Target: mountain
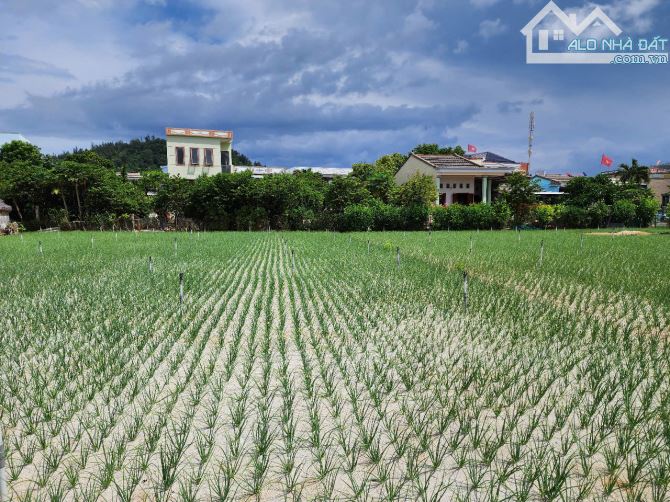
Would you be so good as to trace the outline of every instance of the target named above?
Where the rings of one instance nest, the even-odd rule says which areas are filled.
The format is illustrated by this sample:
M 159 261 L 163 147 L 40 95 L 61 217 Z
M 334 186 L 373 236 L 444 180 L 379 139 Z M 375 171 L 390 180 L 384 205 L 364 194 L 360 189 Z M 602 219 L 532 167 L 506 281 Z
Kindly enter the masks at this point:
M 157 170 L 167 164 L 166 139 L 151 136 L 147 136 L 142 139 L 134 139 L 127 141 L 106 142 L 92 146 L 88 149 L 74 149 L 72 153 L 79 153 L 87 151 L 91 151 L 111 161 L 117 170 L 121 170 L 125 167 L 126 172 L 138 172 L 150 170 Z M 232 160 L 234 165 L 263 165 L 258 162 L 253 162 L 245 155 L 233 150 Z M 69 152 L 60 154 L 59 158 L 67 156 Z

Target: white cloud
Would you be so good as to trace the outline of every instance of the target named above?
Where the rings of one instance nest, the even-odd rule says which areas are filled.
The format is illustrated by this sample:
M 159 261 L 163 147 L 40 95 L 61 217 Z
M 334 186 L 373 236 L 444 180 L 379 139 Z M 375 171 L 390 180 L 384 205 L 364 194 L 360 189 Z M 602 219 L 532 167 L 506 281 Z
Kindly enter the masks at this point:
M 576 13 L 580 20 L 586 17 L 595 7 L 601 7 L 606 14 L 611 17 L 614 22 L 627 32 L 638 34 L 650 31 L 653 26 L 654 17 L 653 11 L 662 4 L 661 0 L 615 0 L 609 3 L 595 2 L 590 2 L 581 8 L 566 9 L 566 12 Z
M 499 2 L 499 0 L 470 0 L 470 3 L 474 6 L 478 8 L 484 8 L 489 7 Z
M 493 20 L 485 20 L 480 23 L 479 30 L 479 35 L 484 38 L 487 39 L 500 35 L 506 31 L 507 31 L 507 27 L 500 18 Z
M 455 55 L 456 54 L 462 54 L 467 52 L 469 47 L 469 43 L 465 40 L 458 40 L 457 44 L 454 50 Z

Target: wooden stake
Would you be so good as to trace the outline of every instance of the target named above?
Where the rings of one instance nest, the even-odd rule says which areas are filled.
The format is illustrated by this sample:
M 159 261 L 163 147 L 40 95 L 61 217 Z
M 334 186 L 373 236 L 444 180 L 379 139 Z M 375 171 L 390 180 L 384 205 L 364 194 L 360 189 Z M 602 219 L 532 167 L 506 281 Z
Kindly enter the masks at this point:
M 151 274 L 153 271 L 153 260 L 151 256 L 149 256 L 148 261 L 148 269 Z
M 543 262 L 544 246 L 544 240 L 542 240 L 540 244 L 540 253 L 539 257 L 538 266 L 541 267 Z
M 397 247 L 397 265 L 399 269 L 401 262 L 400 250 L 400 247 Z
M 4 502 L 8 500 L 7 491 L 6 479 L 5 458 L 5 453 L 3 439 L 3 430 L 1 425 L 0 428 L 0 502 Z
M 468 275 L 467 271 L 463 271 L 463 294 L 464 310 L 467 315 L 468 307 L 469 294 L 468 287 Z
M 43 251 L 42 240 L 38 241 L 38 245 L 39 253 L 42 257 L 43 255 Z
M 367 242 L 367 251 L 369 255 L 370 253 L 370 239 L 368 239 Z
M 180 271 L 179 276 L 179 282 L 180 290 L 179 294 L 180 306 L 182 306 L 184 301 L 184 273 Z

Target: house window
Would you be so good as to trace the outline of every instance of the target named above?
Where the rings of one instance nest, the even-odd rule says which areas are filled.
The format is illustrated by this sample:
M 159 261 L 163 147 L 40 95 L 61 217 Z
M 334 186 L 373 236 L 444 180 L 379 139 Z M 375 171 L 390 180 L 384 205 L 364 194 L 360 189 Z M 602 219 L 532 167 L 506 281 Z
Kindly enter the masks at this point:
M 440 183 L 440 189 L 443 189 L 444 188 L 442 183 Z
M 185 151 L 184 147 L 177 147 L 175 148 L 176 156 L 176 164 L 179 165 L 184 165 Z
M 558 30 L 554 30 L 553 37 L 554 41 L 563 41 L 564 39 L 564 30 L 562 30 L 556 29 Z
M 193 165 L 199 165 L 199 149 L 195 148 L 190 148 L 190 164 Z
M 469 189 L 470 188 L 470 184 L 468 184 L 470 183 L 466 184 L 466 188 Z
M 446 189 L 450 188 L 450 184 L 445 184 L 445 188 L 448 188 Z
M 211 148 L 208 148 L 204 149 L 204 162 L 205 166 L 212 166 L 213 164 L 213 151 Z
M 463 184 L 461 183 L 460 182 L 460 187 L 458 188 L 462 189 L 463 188 Z

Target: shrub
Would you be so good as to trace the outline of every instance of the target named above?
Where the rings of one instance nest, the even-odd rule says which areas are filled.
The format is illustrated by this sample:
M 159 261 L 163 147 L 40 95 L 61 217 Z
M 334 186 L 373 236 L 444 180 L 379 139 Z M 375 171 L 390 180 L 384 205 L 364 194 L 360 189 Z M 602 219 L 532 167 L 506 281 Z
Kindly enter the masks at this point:
M 555 221 L 557 225 L 566 227 L 577 228 L 584 228 L 588 226 L 589 218 L 587 210 L 580 207 L 567 205 L 569 206 L 562 206 L 554 210 L 559 212 L 556 214 Z
M 311 209 L 303 206 L 299 206 L 287 210 L 284 215 L 284 219 L 286 227 L 291 230 L 309 230 L 315 228 L 317 221 L 316 213 Z
M 660 205 L 656 199 L 649 197 L 643 197 L 637 205 L 636 212 L 637 218 L 641 227 L 645 227 L 651 225 L 655 221 L 657 213 L 660 209 Z
M 433 209 L 433 225 L 436 230 L 459 230 L 465 228 L 465 214 L 466 206 L 458 204 L 453 204 L 446 207 L 438 207 Z
M 435 207 L 432 212 L 433 216 L 433 228 L 437 230 L 457 230 L 482 228 L 480 229 L 494 228 L 499 229 L 507 226 L 512 216 L 511 208 L 504 201 L 499 201 L 492 205 L 484 204 L 475 204 L 466 206 L 458 204 L 453 204 L 446 207 Z
M 396 230 L 401 229 L 403 224 L 401 210 L 399 207 L 386 204 L 378 204 L 373 206 L 373 213 L 374 221 L 373 228 L 380 231 L 387 230 Z
M 636 211 L 637 209 L 635 204 L 628 200 L 617 200 L 612 207 L 612 216 L 615 222 L 628 226 L 634 225 L 636 221 L 637 217 Z
M 533 208 L 531 212 L 531 216 L 533 224 L 541 228 L 545 228 L 555 223 L 556 211 L 555 206 L 544 204 L 539 204 Z
M 342 219 L 342 230 L 349 231 L 365 231 L 369 228 L 372 228 L 374 223 L 374 215 L 373 210 L 370 206 L 357 204 L 355 205 L 346 206 Z
M 429 213 L 428 207 L 424 205 L 412 205 L 414 206 L 402 207 L 401 210 L 401 215 L 403 228 L 407 230 L 420 230 L 425 229 L 428 221 Z
M 501 200 L 497 200 L 493 205 L 496 220 L 496 225 L 493 226 L 496 228 L 506 228 L 512 220 L 513 216 L 513 212 L 511 207 L 505 202 Z
M 237 230 L 261 230 L 266 228 L 269 222 L 265 209 L 258 207 L 244 206 L 238 210 L 235 219 L 235 223 Z M 221 217 L 218 221 L 208 224 L 208 228 L 226 229 L 228 225 L 228 217 Z
M 608 223 L 610 215 L 610 207 L 602 201 L 600 201 L 591 205 L 587 210 L 589 225 L 592 227 L 606 226 Z

